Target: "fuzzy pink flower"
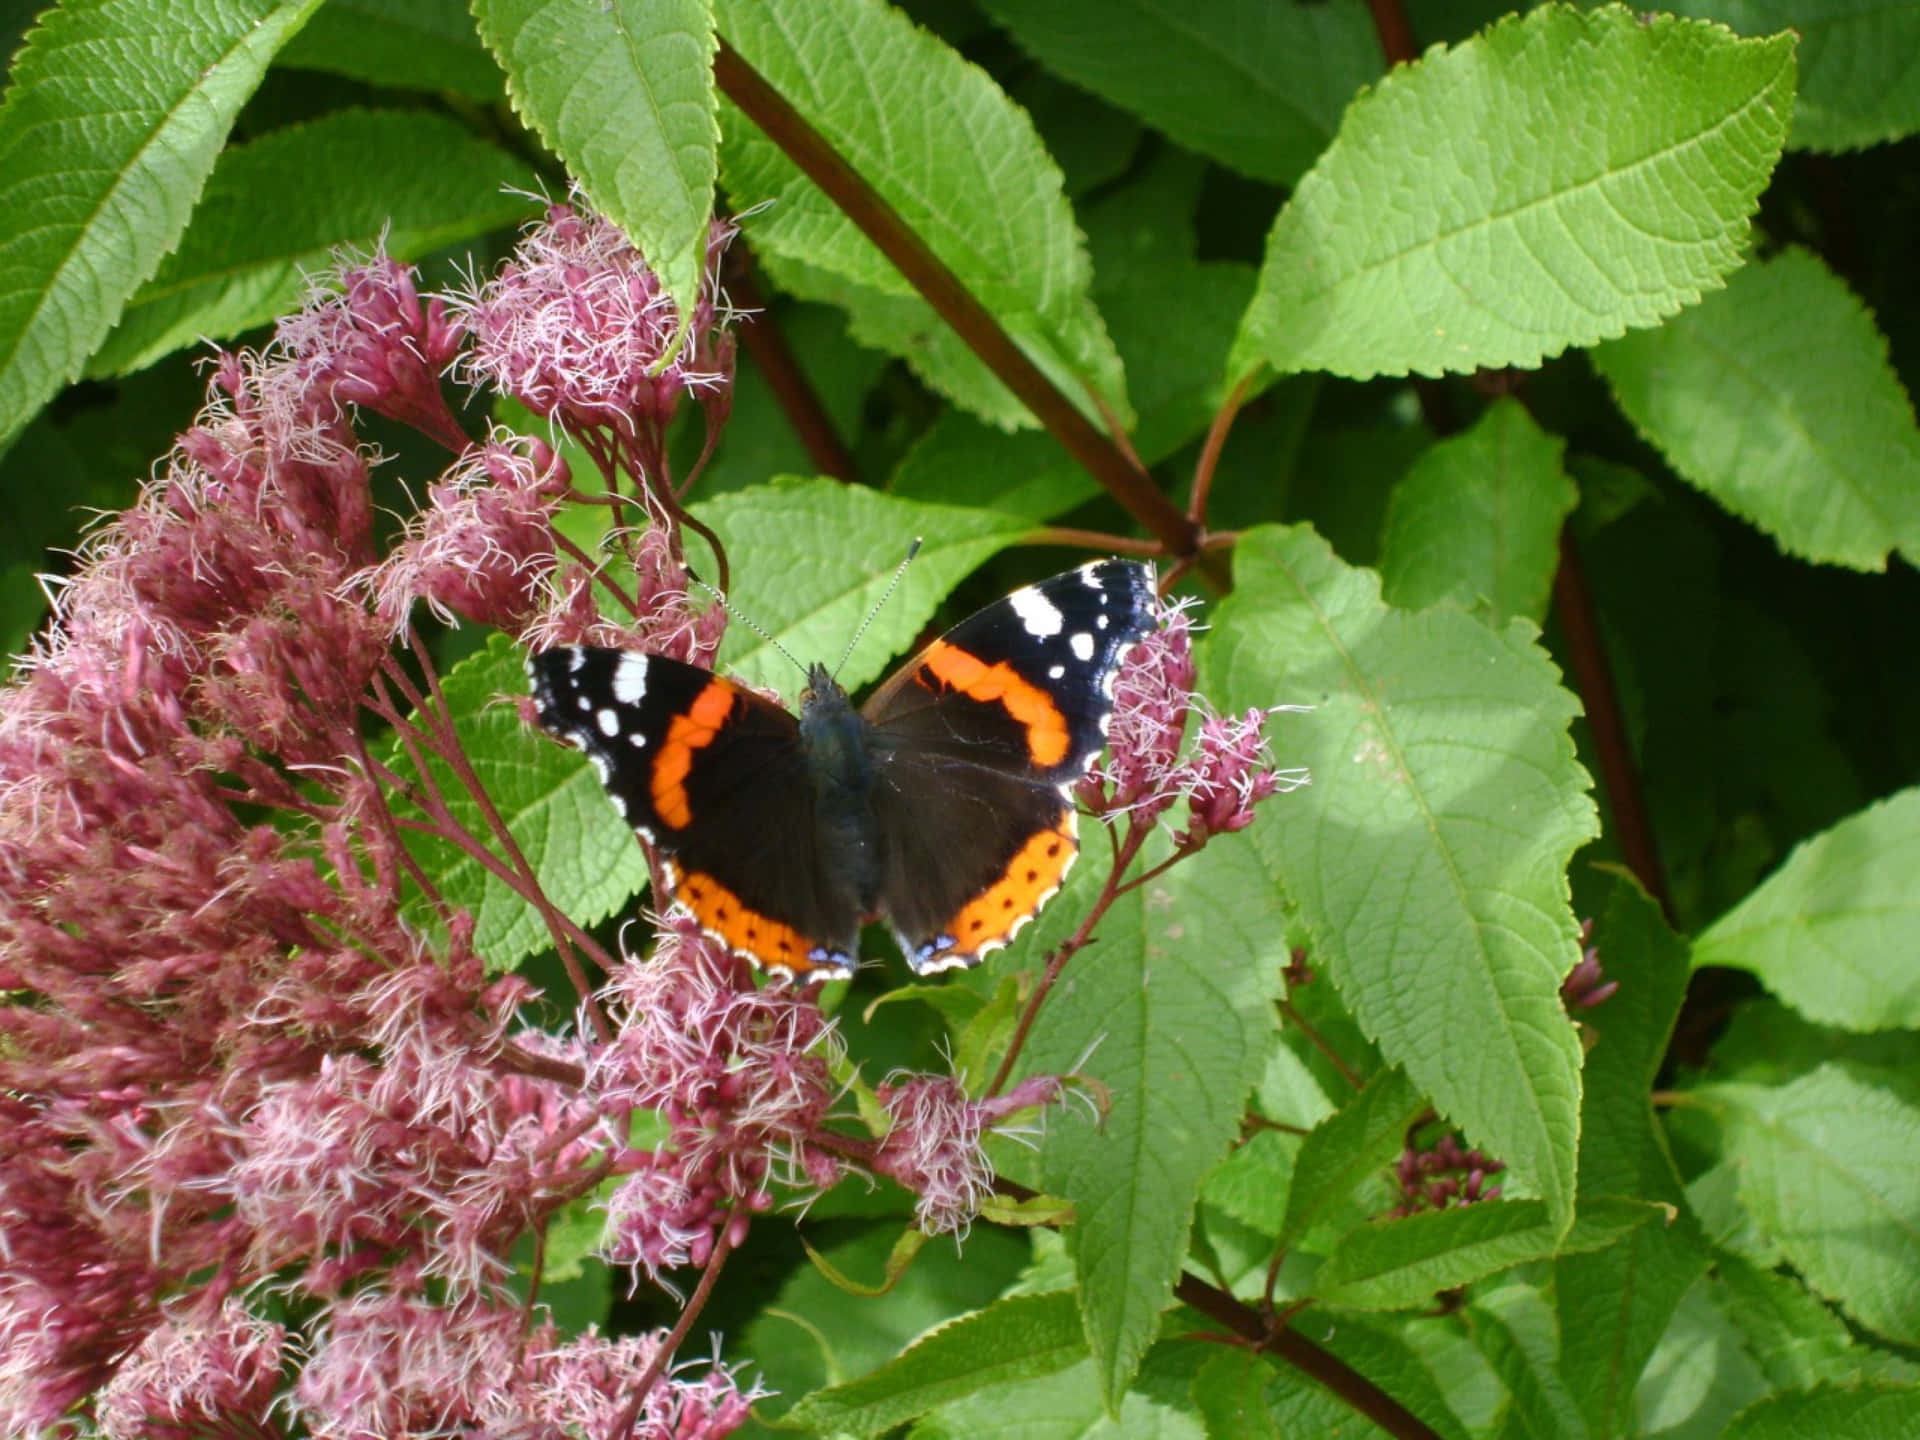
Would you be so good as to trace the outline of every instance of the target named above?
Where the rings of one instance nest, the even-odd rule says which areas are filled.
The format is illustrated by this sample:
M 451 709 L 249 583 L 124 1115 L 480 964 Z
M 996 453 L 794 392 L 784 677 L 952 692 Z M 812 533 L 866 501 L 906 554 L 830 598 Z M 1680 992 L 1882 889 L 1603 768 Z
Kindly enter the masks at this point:
M 489 1414 L 488 1436 L 582 1437 L 586 1440 L 720 1440 L 746 1421 L 751 1403 L 768 1393 L 755 1383 L 743 1388 L 737 1370 L 715 1362 L 696 1373 L 689 1365 L 672 1366 L 651 1388 L 626 1435 L 615 1435 L 615 1424 L 630 1402 L 635 1381 L 656 1359 L 665 1336 L 661 1333 L 613 1339 L 590 1331 L 563 1345 L 534 1346 L 511 1393 L 495 1402 Z
M 633 571 L 634 614 L 623 622 L 605 620 L 596 601 L 592 578 L 576 567 L 564 572 L 541 611 L 521 632 L 526 646 L 535 651 L 567 645 L 584 645 L 637 650 L 703 666 L 710 665 L 726 628 L 727 612 L 718 603 L 694 604 L 690 575 L 684 561 L 676 556 L 665 526 L 656 521 L 637 533 L 621 536 Z
M 174 1314 L 152 1331 L 102 1390 L 96 1412 L 101 1433 L 111 1440 L 195 1440 L 208 1435 L 271 1435 L 266 1418 L 277 1387 L 285 1334 L 283 1327 L 258 1318 L 237 1300 L 229 1299 L 213 1315 Z
M 474 1424 L 503 1397 L 517 1372 L 523 1349 L 525 1320 L 518 1308 L 471 1302 L 445 1306 L 410 1296 L 367 1292 L 333 1304 L 317 1326 L 310 1354 L 294 1390 L 295 1408 L 316 1440 L 382 1440 L 401 1435 L 457 1433 L 457 1427 Z
M 1187 605 L 1163 606 L 1156 627 L 1130 650 L 1114 679 L 1114 708 L 1108 728 L 1108 756 L 1081 784 L 1080 798 L 1098 813 L 1129 811 L 1145 822 L 1157 817 L 1176 801 L 1181 790 L 1175 778 L 1192 698 L 1195 670 L 1191 647 L 1192 620 Z
M 873 1169 L 916 1193 L 916 1223 L 928 1234 L 950 1233 L 963 1236 L 991 1192 L 995 1172 L 981 1142 L 991 1129 L 1010 1134 L 1003 1122 L 1019 1112 L 1047 1107 L 1062 1095 L 1064 1082 L 1052 1076 L 1032 1077 L 1000 1095 L 978 1100 L 969 1098 L 959 1080 L 952 1076 L 906 1075 L 891 1077 L 875 1091 L 893 1123 L 874 1154 Z

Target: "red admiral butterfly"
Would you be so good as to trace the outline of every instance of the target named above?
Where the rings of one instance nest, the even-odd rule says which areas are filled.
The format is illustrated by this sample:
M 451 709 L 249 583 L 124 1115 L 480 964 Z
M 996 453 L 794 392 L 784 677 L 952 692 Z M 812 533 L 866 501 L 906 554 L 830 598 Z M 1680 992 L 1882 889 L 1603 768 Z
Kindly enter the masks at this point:
M 658 853 L 673 897 L 710 934 L 765 969 L 805 981 L 850 975 L 863 920 L 887 916 L 914 971 L 924 974 L 974 963 L 1006 942 L 1057 891 L 1077 852 L 1077 815 L 1071 792 L 1103 749 L 1115 671 L 1125 650 L 1154 627 L 1152 570 L 1139 563 L 1107 559 L 1016 591 L 962 622 L 890 677 L 858 711 L 824 666 L 812 665 L 798 715 L 700 667 L 638 652 L 569 646 L 533 655 L 527 666 L 543 729 L 588 753 L 617 808 Z

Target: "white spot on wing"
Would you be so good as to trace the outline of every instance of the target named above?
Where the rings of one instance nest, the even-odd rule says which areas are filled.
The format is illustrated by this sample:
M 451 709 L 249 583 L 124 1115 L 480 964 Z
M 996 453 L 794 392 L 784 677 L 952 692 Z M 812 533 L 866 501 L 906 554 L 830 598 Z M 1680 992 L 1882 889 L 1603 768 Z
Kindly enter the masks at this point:
M 1049 667 L 1047 674 L 1050 679 L 1058 680 L 1064 676 L 1065 666 L 1057 664 Z
M 585 649 L 579 647 L 570 647 L 568 654 L 568 673 L 578 673 L 585 665 L 587 657 Z
M 1095 652 L 1094 638 L 1085 631 L 1076 633 L 1069 638 L 1069 645 L 1076 658 L 1083 662 L 1091 662 Z
M 1058 607 L 1036 588 L 1029 586 L 1015 591 L 1007 599 L 1022 621 L 1027 633 L 1035 638 L 1046 638 L 1059 634 L 1064 626 L 1064 617 Z
M 610 707 L 603 707 L 596 714 L 595 719 L 600 732 L 606 737 L 610 739 L 616 736 L 620 729 L 620 716 Z
M 1104 587 L 1099 577 L 1099 561 L 1087 563 L 1079 568 L 1078 572 L 1084 585 L 1088 588 L 1097 591 L 1102 591 Z
M 646 692 L 647 658 L 643 655 L 629 652 L 622 655 L 615 668 L 612 679 L 612 691 L 615 698 L 624 704 L 635 705 L 640 703 Z

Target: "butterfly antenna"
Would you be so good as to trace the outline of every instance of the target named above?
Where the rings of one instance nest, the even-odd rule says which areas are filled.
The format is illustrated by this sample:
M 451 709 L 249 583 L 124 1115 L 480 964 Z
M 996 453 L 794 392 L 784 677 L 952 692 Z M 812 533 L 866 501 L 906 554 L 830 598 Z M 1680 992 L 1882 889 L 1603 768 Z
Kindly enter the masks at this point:
M 922 545 L 922 538 L 916 537 L 911 543 L 905 556 L 896 569 L 880 599 L 859 626 L 833 670 L 836 677 L 877 615 L 885 606 Z
M 775 649 L 801 672 L 803 676 L 809 674 L 808 667 L 803 664 L 772 634 L 751 618 L 732 606 L 722 592 L 689 571 L 688 576 L 691 583 L 709 595 L 736 622 L 744 626 Z

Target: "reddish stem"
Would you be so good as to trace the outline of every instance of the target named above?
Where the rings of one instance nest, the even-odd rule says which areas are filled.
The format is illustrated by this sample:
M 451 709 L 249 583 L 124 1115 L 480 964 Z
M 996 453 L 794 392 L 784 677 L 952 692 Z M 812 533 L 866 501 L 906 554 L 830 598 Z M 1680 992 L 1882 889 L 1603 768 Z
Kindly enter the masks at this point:
M 649 1393 L 662 1374 L 704 1308 L 730 1251 L 729 1234 L 730 1221 L 722 1227 L 698 1284 L 671 1333 L 659 1347 L 636 1383 L 630 1400 L 610 1430 L 610 1435 L 623 1437 L 630 1434 Z
M 1212 420 L 1201 452 L 1196 462 L 1193 487 L 1188 509 L 1188 517 L 1203 533 L 1210 492 L 1227 436 L 1239 412 L 1252 377 L 1248 376 L 1235 385 Z

